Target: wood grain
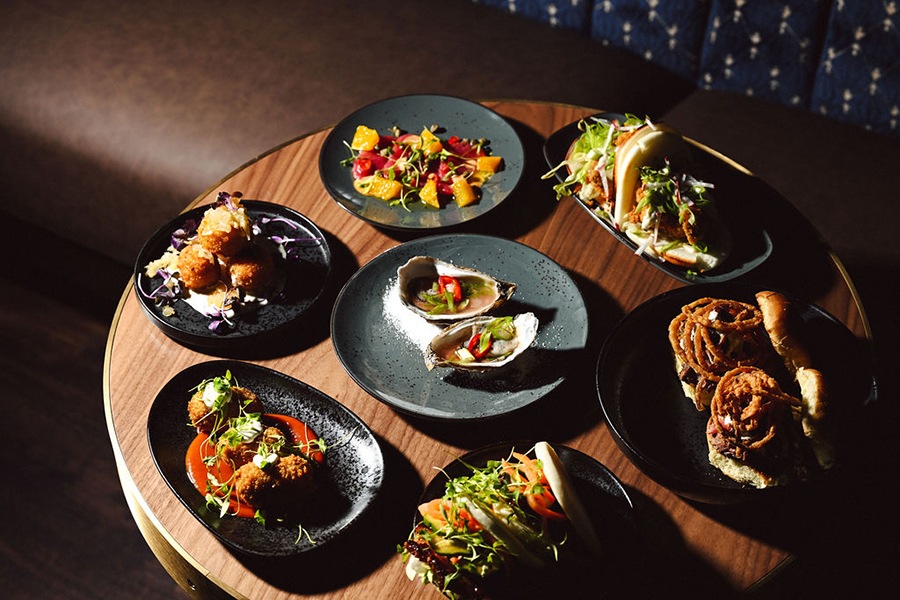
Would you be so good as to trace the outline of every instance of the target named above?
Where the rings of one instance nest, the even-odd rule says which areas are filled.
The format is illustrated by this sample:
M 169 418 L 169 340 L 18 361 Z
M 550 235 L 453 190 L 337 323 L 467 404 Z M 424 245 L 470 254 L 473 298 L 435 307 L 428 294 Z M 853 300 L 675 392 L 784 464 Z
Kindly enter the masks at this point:
M 377 503 L 377 516 L 353 530 L 335 549 L 285 561 L 260 561 L 230 554 L 186 511 L 156 471 L 146 440 L 147 411 L 160 388 L 184 367 L 212 358 L 171 341 L 144 317 L 130 287 L 125 290 L 109 339 L 104 378 L 108 424 L 126 495 L 132 498 L 134 513 L 154 547 L 171 546 L 157 555 L 183 588 L 193 597 L 203 597 L 204 587 L 187 580 L 201 573 L 219 589 L 238 597 L 285 598 L 296 595 L 326 598 L 351 597 L 384 598 L 437 597 L 433 590 L 420 588 L 405 578 L 393 548 L 406 537 L 421 486 L 433 476 L 433 468 L 447 463 L 449 455 L 508 438 L 542 438 L 567 444 L 597 458 L 621 478 L 633 494 L 647 556 L 646 575 L 668 581 L 669 590 L 725 591 L 746 589 L 791 558 L 789 549 L 767 539 L 764 530 L 745 531 L 713 510 L 688 503 L 644 476 L 618 449 L 602 420 L 593 383 L 597 353 L 606 332 L 630 309 L 679 283 L 633 256 L 631 252 L 605 233 L 574 202 L 556 202 L 549 183 L 539 178 L 546 169 L 541 152 L 542 140 L 555 130 L 596 110 L 555 104 L 497 101 L 484 103 L 512 120 L 526 147 L 526 170 L 521 188 L 495 211 L 459 230 L 512 238 L 543 252 L 566 269 L 579 286 L 589 307 L 589 347 L 570 382 L 534 406 L 489 424 L 458 425 L 424 422 L 397 414 L 361 390 L 344 371 L 331 346 L 327 324 L 331 302 L 341 286 L 359 266 L 412 236 L 379 230 L 348 214 L 329 197 L 318 176 L 318 152 L 328 131 L 320 131 L 288 143 L 229 175 L 196 200 L 195 205 L 210 202 L 220 190 L 244 192 L 244 196 L 288 205 L 309 217 L 335 241 L 335 282 L 308 331 L 280 347 L 262 348 L 250 360 L 300 379 L 338 400 L 365 421 L 380 438 L 386 461 L 385 489 Z M 868 333 L 864 314 L 835 261 L 831 280 L 816 300 L 860 336 Z

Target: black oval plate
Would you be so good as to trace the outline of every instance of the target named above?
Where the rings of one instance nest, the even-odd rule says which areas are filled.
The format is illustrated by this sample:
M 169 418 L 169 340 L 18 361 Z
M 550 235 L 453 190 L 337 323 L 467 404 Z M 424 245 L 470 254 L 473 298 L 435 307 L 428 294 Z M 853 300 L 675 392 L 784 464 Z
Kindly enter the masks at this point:
M 489 418 L 512 412 L 536 401 L 558 386 L 584 350 L 587 338 L 588 317 L 584 301 L 576 285 L 562 267 L 541 253 L 521 243 L 491 236 L 460 234 L 427 237 L 404 243 L 381 254 L 359 269 L 344 286 L 335 302 L 331 319 L 331 334 L 335 352 L 348 374 L 368 393 L 398 411 L 430 419 L 463 421 Z M 512 363 L 488 373 L 466 373 L 447 368 L 425 369 L 423 349 L 439 329 L 399 304 L 396 294 L 397 268 L 416 255 L 426 255 L 479 270 L 518 286 L 512 298 L 490 314 L 507 315 L 532 311 L 540 321 L 535 343 Z
M 355 216 L 374 225 L 391 229 L 436 229 L 453 226 L 475 219 L 495 208 L 510 195 L 517 186 L 523 173 L 525 157 L 522 142 L 510 124 L 495 112 L 480 104 L 457 97 L 425 94 L 394 97 L 371 104 L 355 111 L 335 126 L 323 143 L 319 163 L 320 176 L 326 188 L 340 206 Z M 351 169 L 340 164 L 351 155 L 348 148 L 358 125 L 365 125 L 383 134 L 396 127 L 405 132 L 414 133 L 436 124 L 449 135 L 470 139 L 487 139 L 492 154 L 503 158 L 504 168 L 489 179 L 482 188 L 482 196 L 477 203 L 461 208 L 452 203 L 438 210 L 418 202 L 411 203 L 408 210 L 400 206 L 390 206 L 382 200 L 361 195 L 354 189 Z
M 301 226 L 296 236 L 310 239 L 308 243 L 298 244 L 298 259 L 283 262 L 288 271 L 284 297 L 237 317 L 235 328 L 216 333 L 209 328 L 211 320 L 181 300 L 174 301 L 175 315 L 167 316 L 148 294 L 162 282 L 162 277 L 148 278 L 144 272 L 145 266 L 162 255 L 169 246 L 171 234 L 190 220 L 199 221 L 209 205 L 200 206 L 185 212 L 158 229 L 143 246 L 135 263 L 133 279 L 137 297 L 145 314 L 153 324 L 176 341 L 201 348 L 217 350 L 231 349 L 255 339 L 274 334 L 291 324 L 310 309 L 324 290 L 331 271 L 331 252 L 325 236 L 313 222 L 303 215 L 285 206 L 257 200 L 242 200 L 248 215 L 255 220 L 262 218 L 288 219 Z
M 384 468 L 383 456 L 378 443 L 368 426 L 353 413 L 330 397 L 302 382 L 273 370 L 245 362 L 219 360 L 196 364 L 178 373 L 157 394 L 149 413 L 147 435 L 151 453 L 158 470 L 169 487 L 192 515 L 228 547 L 249 554 L 267 556 L 287 556 L 315 550 L 325 546 L 359 520 L 375 499 L 382 484 Z M 185 454 L 196 435 L 196 430 L 187 424 L 187 403 L 195 386 L 205 379 L 223 375 L 229 369 L 239 384 L 257 393 L 267 413 L 288 415 L 303 421 L 333 448 L 326 451 L 324 477 L 320 478 L 320 496 L 309 503 L 309 516 L 304 515 L 301 524 L 305 533 L 300 537 L 297 528 L 268 524 L 264 526 L 251 519 L 231 516 L 220 517 L 217 511 L 206 508 L 204 498 L 195 488 L 185 472 Z
M 755 303 L 754 294 L 764 288 L 734 283 L 692 285 L 667 292 L 644 303 L 625 316 L 614 328 L 603 345 L 597 367 L 597 386 L 599 398 L 606 420 L 618 445 L 633 463 L 654 480 L 686 498 L 707 503 L 725 504 L 768 497 L 801 484 L 762 489 L 742 485 L 726 477 L 709 463 L 705 429 L 710 412 L 696 410 L 691 400 L 684 396 L 674 365 L 674 356 L 668 340 L 668 325 L 685 304 L 706 296 Z M 865 347 L 865 342 L 856 337 L 838 320 L 818 307 L 795 299 L 786 294 L 801 317 L 805 347 L 811 352 L 814 366 L 822 372 L 829 387 L 830 417 L 840 430 L 837 442 L 839 461 L 853 446 L 849 439 L 861 433 L 856 428 L 865 407 L 874 401 L 877 388 L 871 354 Z
M 634 589 L 630 580 L 640 563 L 641 546 L 631 498 L 621 481 L 604 465 L 592 457 L 576 449 L 555 443 L 551 444 L 563 463 L 580 499 L 591 517 L 605 553 L 602 564 L 598 564 L 596 572 L 585 573 L 585 578 L 589 580 L 594 598 L 621 597 L 614 590 Z M 522 441 L 494 443 L 466 453 L 448 464 L 427 484 L 419 500 L 419 504 L 444 496 L 446 480 L 471 474 L 471 467 L 484 468 L 490 460 L 506 459 L 513 450 L 528 454 L 538 441 L 520 440 Z M 580 587 L 579 582 L 558 582 L 564 590 L 569 586 Z M 422 521 L 417 509 L 414 514 L 413 525 Z
M 774 201 L 784 201 L 771 198 L 760 198 L 757 190 L 752 197 L 748 197 L 746 178 L 752 177 L 735 169 L 722 160 L 694 145 L 692 151 L 698 165 L 697 176 L 713 183 L 716 206 L 732 238 L 733 248 L 726 260 L 714 269 L 703 273 L 693 273 L 684 268 L 643 253 L 641 258 L 683 283 L 707 283 L 728 281 L 747 273 L 764 263 L 773 252 L 773 243 L 766 224 L 769 204 Z M 555 168 L 565 159 L 571 146 L 581 135 L 577 121 L 553 133 L 544 143 L 544 156 L 550 168 Z M 622 232 L 592 211 L 583 201 L 573 198 L 597 222 L 607 231 L 622 243 L 633 250 L 637 250 L 637 245 Z M 625 115 L 603 112 L 585 119 L 595 118 L 625 121 Z M 557 181 L 563 182 L 567 174 L 561 170 L 556 173 Z

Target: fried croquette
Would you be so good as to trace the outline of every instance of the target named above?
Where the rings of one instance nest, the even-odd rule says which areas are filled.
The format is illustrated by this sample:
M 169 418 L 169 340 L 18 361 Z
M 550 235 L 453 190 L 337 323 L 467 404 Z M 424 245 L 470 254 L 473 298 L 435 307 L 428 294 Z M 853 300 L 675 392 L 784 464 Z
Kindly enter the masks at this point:
M 275 462 L 262 469 L 253 462 L 246 463 L 235 471 L 234 491 L 241 501 L 257 508 L 284 508 L 298 503 L 309 492 L 314 488 L 313 472 L 308 461 L 299 455 L 291 454 L 277 458 Z
M 257 295 L 270 284 L 275 274 L 275 262 L 271 253 L 260 246 L 254 244 L 247 247 L 239 253 L 228 260 L 227 267 L 228 274 L 232 285 Z
M 221 276 L 221 272 L 219 262 L 216 256 L 206 248 L 198 244 L 189 244 L 180 251 L 176 264 L 182 281 L 189 290 L 198 290 L 210 287 L 218 282 Z
M 243 207 L 239 205 L 235 207 L 220 205 L 205 212 L 197 230 L 197 242 L 214 254 L 222 256 L 233 256 L 249 244 L 251 237 L 251 222 Z
M 215 428 L 223 426 L 229 419 L 240 415 L 242 405 L 245 413 L 263 412 L 263 406 L 257 395 L 249 389 L 237 386 L 231 386 L 232 395 L 227 404 L 217 411 L 207 405 L 204 399 L 204 390 L 200 389 L 188 400 L 188 416 L 191 423 L 200 432 L 209 434 Z
M 270 446 L 283 442 L 285 438 L 283 433 L 276 427 L 269 426 L 255 439 L 249 441 L 237 440 L 232 436 L 224 435 L 217 441 L 217 452 L 220 459 L 230 464 L 235 468 L 239 467 L 251 461 L 257 452 L 261 441 Z

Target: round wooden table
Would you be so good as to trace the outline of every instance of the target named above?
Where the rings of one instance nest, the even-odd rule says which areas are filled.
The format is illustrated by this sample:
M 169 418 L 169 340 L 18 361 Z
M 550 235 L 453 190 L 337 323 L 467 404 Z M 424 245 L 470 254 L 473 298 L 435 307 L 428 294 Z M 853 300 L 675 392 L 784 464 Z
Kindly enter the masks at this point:
M 451 455 L 505 439 L 549 439 L 583 451 L 609 467 L 630 490 L 646 552 L 645 577 L 668 581 L 669 590 L 745 590 L 759 584 L 792 559 L 792 542 L 761 524 L 741 526 L 740 509 L 700 505 L 681 498 L 648 478 L 620 452 L 602 418 L 594 384 L 597 354 L 604 336 L 621 316 L 655 295 L 684 285 L 639 258 L 603 230 L 572 200 L 556 202 L 550 183 L 540 178 L 547 169 L 542 153 L 543 142 L 552 132 L 597 110 L 566 105 L 512 101 L 484 102 L 512 123 L 525 144 L 526 168 L 519 190 L 493 212 L 455 231 L 489 234 L 521 242 L 551 257 L 573 277 L 584 295 L 590 319 L 588 349 L 564 392 L 509 416 L 486 423 L 457 424 L 422 421 L 399 414 L 361 389 L 340 365 L 328 334 L 329 311 L 339 289 L 357 269 L 389 248 L 420 235 L 378 229 L 349 214 L 330 198 L 319 177 L 318 155 L 328 129 L 286 143 L 233 172 L 195 200 L 191 207 L 212 202 L 219 191 L 242 191 L 246 197 L 287 205 L 308 217 L 338 242 L 332 286 L 315 312 L 312 340 L 279 354 L 235 358 L 252 361 L 306 382 L 352 410 L 376 433 L 385 455 L 386 473 L 376 518 L 350 531 L 339 558 L 318 559 L 315 551 L 286 560 L 262 560 L 230 552 L 183 507 L 156 469 L 147 441 L 148 412 L 156 395 L 168 380 L 188 366 L 214 358 L 174 342 L 146 319 L 130 283 L 123 294 L 109 334 L 104 373 L 105 411 L 123 490 L 139 528 L 161 563 L 191 597 L 283 598 L 292 596 L 381 598 L 436 597 L 435 591 L 406 580 L 395 548 L 407 536 L 420 490 Z M 808 298 L 841 320 L 856 336 L 869 337 L 865 313 L 839 261 L 830 254 L 827 280 Z

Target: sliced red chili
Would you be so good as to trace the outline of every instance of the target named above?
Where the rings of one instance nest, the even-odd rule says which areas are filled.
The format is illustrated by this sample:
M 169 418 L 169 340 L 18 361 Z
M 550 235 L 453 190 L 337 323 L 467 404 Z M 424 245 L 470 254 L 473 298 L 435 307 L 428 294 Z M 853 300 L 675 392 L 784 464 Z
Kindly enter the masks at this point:
M 438 280 L 439 292 L 443 294 L 447 293 L 451 294 L 452 299 L 454 302 L 458 302 L 462 301 L 462 288 L 458 280 L 451 276 L 441 275 Z
M 476 333 L 469 341 L 467 348 L 472 355 L 477 359 L 481 359 L 487 354 L 490 349 L 492 342 L 489 337 L 484 345 L 481 344 L 482 337 L 482 333 Z

